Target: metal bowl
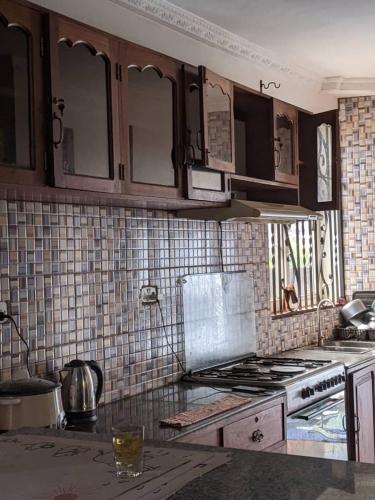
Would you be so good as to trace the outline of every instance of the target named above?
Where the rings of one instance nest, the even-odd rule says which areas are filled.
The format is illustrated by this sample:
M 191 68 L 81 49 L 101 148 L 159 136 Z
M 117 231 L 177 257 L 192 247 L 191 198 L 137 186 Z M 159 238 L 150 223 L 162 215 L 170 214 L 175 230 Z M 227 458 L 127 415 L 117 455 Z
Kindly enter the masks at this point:
M 359 299 L 355 299 L 342 307 L 341 312 L 342 316 L 348 321 L 351 322 L 351 320 L 357 317 L 362 314 L 368 310 L 364 303 Z

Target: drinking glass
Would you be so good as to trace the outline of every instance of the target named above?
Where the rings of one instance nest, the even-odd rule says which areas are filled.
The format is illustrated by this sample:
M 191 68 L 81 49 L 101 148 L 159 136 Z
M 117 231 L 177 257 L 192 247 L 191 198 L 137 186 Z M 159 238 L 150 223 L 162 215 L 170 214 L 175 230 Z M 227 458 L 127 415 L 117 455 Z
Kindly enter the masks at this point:
M 117 477 L 127 476 L 130 477 L 136 477 L 141 475 L 143 471 L 143 452 L 144 430 L 144 426 L 133 425 L 125 423 L 122 423 L 112 427 L 112 439 L 117 475 Z

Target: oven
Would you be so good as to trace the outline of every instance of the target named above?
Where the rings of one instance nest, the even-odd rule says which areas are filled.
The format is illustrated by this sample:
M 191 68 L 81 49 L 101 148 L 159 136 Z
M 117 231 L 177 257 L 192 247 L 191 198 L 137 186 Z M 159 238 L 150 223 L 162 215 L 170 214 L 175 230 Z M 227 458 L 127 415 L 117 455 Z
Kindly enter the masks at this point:
M 288 416 L 287 422 L 288 454 L 308 456 L 341 460 L 348 460 L 345 400 L 345 392 L 342 390 L 336 394 L 332 394 L 321 400 L 306 406 Z

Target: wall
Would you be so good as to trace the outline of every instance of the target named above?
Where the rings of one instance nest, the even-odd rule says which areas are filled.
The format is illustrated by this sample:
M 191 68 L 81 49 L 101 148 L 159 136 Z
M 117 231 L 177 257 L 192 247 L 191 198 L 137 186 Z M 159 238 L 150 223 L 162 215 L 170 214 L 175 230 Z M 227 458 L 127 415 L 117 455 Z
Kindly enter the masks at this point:
M 144 210 L 45 203 L 0 201 L 0 299 L 8 301 L 10 309 L 31 347 L 32 372 L 42 375 L 56 371 L 72 358 L 97 359 L 104 369 L 106 402 L 164 385 L 178 378 L 178 365 L 167 344 L 162 327 L 161 316 L 156 306 L 144 307 L 139 302 L 139 290 L 143 284 L 153 283 L 158 286 L 162 295 L 161 303 L 167 332 L 175 350 L 182 356 L 184 339 L 183 334 L 181 291 L 176 281 L 179 277 L 191 273 L 218 272 L 221 268 L 218 227 L 216 223 L 175 219 L 172 214 Z M 270 354 L 316 341 L 316 312 L 272 321 L 269 309 L 269 302 L 266 225 L 257 224 L 227 224 L 223 226 L 223 258 L 225 271 L 251 270 L 254 274 L 257 327 L 257 349 L 259 354 Z M 0 380 L 9 379 L 25 361 L 24 348 L 8 323 L 0 327 Z M 334 314 L 326 310 L 327 326 L 331 328 Z
M 340 143 L 341 149 L 342 183 L 343 233 L 344 251 L 344 265 L 346 294 L 349 299 L 355 290 L 375 290 L 375 243 L 374 220 L 375 199 L 374 192 L 375 154 L 375 96 L 339 99 Z
M 269 94 L 314 112 L 337 108 L 337 101 L 335 96 L 320 94 L 321 81 L 307 71 L 301 76 L 290 74 L 286 69 L 282 61 L 272 61 L 264 50 L 247 58 L 239 57 L 219 48 L 211 43 L 205 43 L 190 36 L 168 27 L 168 13 L 164 23 L 151 20 L 153 10 L 158 10 L 157 2 L 149 8 L 149 15 L 140 15 L 129 8 L 124 8 L 119 0 L 63 0 L 34 0 L 35 3 L 52 10 L 76 19 L 128 40 L 139 44 L 193 65 L 204 65 L 225 77 L 258 90 L 261 78 L 266 82 L 275 81 L 281 84 L 280 90 L 271 89 L 267 90 Z M 131 2 L 136 10 L 143 2 Z M 180 29 L 184 30 L 182 22 Z M 280 70 L 274 70 L 278 65 Z M 232 41 L 233 46 L 238 42 Z

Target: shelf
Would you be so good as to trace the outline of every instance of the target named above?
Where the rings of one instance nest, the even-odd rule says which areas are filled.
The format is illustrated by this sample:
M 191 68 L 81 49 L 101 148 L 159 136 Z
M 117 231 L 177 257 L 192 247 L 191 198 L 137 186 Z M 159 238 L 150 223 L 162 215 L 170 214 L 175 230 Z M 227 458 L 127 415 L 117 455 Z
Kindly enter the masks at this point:
M 298 186 L 294 184 L 284 183 L 262 179 L 250 177 L 235 174 L 231 174 L 231 186 L 233 191 L 258 191 L 267 190 L 291 190 L 298 191 Z

